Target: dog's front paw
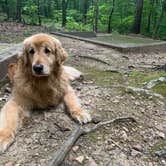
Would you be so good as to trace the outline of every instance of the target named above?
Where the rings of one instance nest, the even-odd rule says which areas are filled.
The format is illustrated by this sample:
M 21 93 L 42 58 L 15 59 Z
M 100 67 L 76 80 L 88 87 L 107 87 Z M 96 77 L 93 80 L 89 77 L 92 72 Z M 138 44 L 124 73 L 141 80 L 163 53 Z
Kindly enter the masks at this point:
M 13 136 L 12 132 L 4 131 L 0 131 L 0 152 L 2 153 L 6 151 L 8 147 L 12 144 L 14 140 L 14 136 Z
M 87 111 L 80 108 L 77 109 L 77 110 L 72 113 L 72 117 L 80 123 L 80 124 L 90 122 L 91 121 L 91 117 L 89 113 Z

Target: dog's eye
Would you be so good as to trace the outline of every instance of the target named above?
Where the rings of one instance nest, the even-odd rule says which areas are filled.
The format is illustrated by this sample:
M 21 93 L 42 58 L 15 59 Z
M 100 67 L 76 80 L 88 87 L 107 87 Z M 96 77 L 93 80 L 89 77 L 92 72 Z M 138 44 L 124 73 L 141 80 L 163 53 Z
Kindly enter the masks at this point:
M 35 51 L 32 47 L 29 52 L 30 54 L 34 54 L 35 52 Z
M 50 53 L 50 50 L 46 47 L 44 50 L 44 51 L 46 54 Z

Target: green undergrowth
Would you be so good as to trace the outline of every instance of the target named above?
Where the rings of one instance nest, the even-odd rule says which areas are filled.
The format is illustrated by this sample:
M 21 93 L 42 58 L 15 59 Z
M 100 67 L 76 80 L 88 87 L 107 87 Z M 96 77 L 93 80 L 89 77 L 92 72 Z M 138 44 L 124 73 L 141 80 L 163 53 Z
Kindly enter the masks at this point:
M 164 140 L 163 140 L 153 145 L 151 149 L 150 148 L 151 152 L 155 153 L 154 152 L 159 150 L 166 149 L 166 139 Z
M 97 40 L 110 43 L 121 44 L 144 44 L 158 42 L 158 41 L 150 39 L 137 37 L 128 36 L 116 34 L 111 34 L 113 35 L 103 36 L 99 36 L 93 39 Z
M 166 77 L 166 72 L 164 71 L 150 71 L 152 72 L 146 71 L 141 71 L 143 72 L 139 71 L 133 71 L 129 73 L 130 82 L 134 84 L 140 84 L 151 81 L 151 80 L 156 79 L 160 77 Z
M 157 93 L 162 94 L 160 95 L 166 96 L 166 83 L 158 83 L 157 85 L 152 88 L 152 90 L 156 92 Z

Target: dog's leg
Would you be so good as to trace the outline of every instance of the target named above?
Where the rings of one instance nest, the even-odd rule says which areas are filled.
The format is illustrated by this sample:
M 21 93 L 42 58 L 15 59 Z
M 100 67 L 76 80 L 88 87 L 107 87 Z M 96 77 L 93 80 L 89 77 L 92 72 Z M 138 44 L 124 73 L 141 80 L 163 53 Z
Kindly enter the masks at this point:
M 80 122 L 81 123 L 86 123 L 90 121 L 91 121 L 91 117 L 90 114 L 86 111 L 82 109 L 78 102 L 78 100 L 76 96 L 74 91 L 71 86 L 68 86 L 66 93 L 64 97 L 64 102 L 67 108 L 67 109 L 73 118 Z
M 20 114 L 21 110 L 21 107 L 17 105 L 17 103 L 11 99 L 4 105 L 4 106 L 1 111 L 0 116 L 0 151 L 3 152 L 7 149 L 14 140 L 14 136 L 16 132 L 18 125 L 21 120 Z

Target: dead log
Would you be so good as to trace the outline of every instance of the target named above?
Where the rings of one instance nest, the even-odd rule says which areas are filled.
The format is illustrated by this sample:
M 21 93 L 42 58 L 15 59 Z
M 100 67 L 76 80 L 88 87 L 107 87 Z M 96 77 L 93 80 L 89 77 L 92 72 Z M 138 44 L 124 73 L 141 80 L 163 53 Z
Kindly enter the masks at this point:
M 60 149 L 56 151 L 52 158 L 51 162 L 50 162 L 49 166 L 59 166 L 64 160 L 66 156 L 69 152 L 74 144 L 79 138 L 81 136 L 95 131 L 101 127 L 105 125 L 106 125 L 110 124 L 109 125 L 122 122 L 136 122 L 136 120 L 134 118 L 130 117 L 121 117 L 111 120 L 103 122 L 101 122 L 97 123 L 94 127 L 90 128 L 83 128 L 82 126 L 78 126 L 72 133 L 69 137 L 60 148 Z

